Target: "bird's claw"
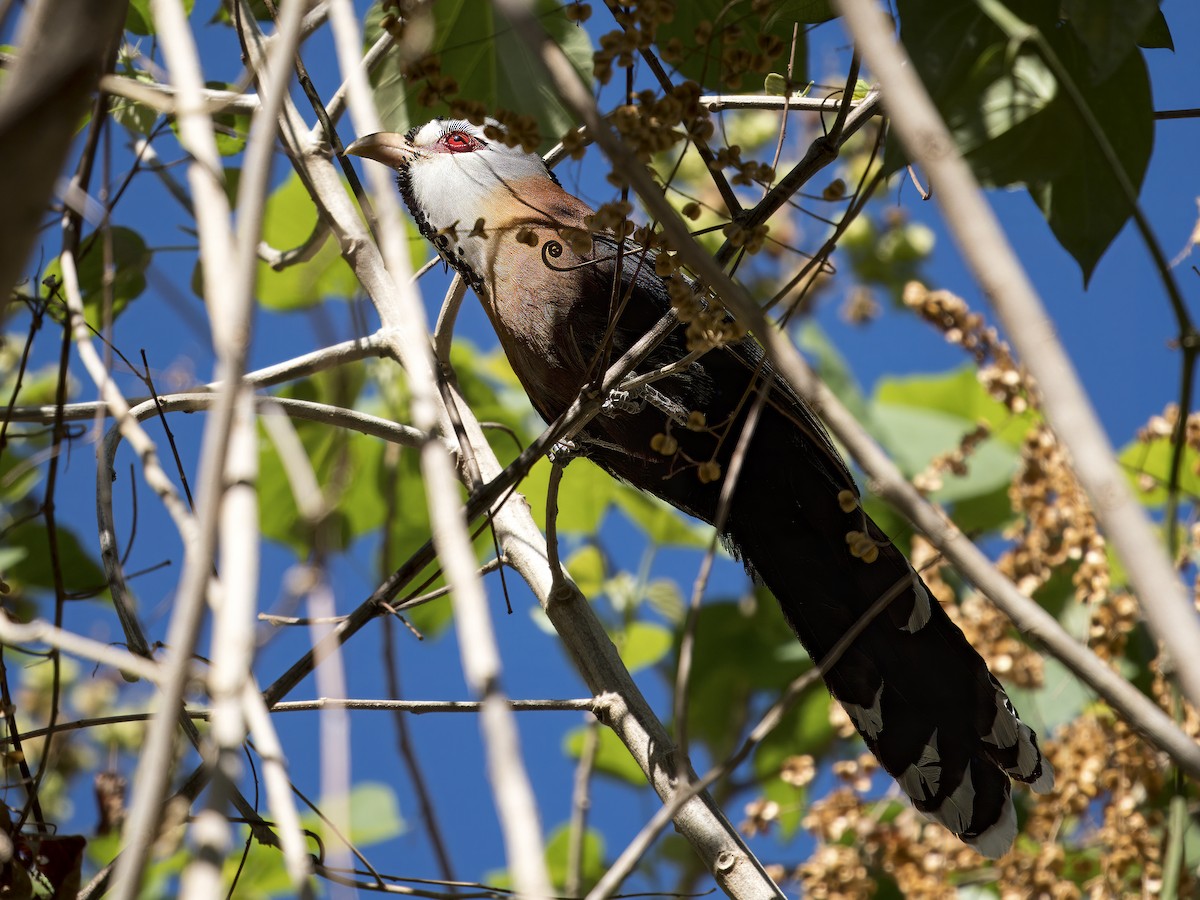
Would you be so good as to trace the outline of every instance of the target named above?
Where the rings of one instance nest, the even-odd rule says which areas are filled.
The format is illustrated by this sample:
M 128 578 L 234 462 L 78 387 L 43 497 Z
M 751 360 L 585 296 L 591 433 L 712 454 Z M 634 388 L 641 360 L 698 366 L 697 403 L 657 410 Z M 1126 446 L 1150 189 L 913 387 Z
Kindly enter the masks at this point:
M 554 443 L 548 452 L 547 457 L 550 462 L 564 465 L 573 459 L 584 454 L 581 446 L 574 441 L 570 440 L 561 440 Z
M 638 414 L 646 407 L 646 400 L 644 394 L 640 391 L 635 393 L 623 390 L 613 390 L 602 404 L 601 410 L 608 415 L 615 415 L 619 413 Z

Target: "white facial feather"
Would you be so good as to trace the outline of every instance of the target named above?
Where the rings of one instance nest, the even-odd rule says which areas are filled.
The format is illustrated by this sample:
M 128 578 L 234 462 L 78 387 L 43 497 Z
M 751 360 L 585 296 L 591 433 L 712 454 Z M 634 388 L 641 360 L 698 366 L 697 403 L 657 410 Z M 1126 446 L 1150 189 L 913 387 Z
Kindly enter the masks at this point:
M 528 178 L 550 179 L 545 165 L 537 154 L 526 153 L 519 147 L 511 148 L 485 135 L 485 126 L 475 126 L 465 120 L 434 120 L 419 128 L 410 138 L 415 153 L 405 176 L 411 185 L 412 199 L 435 231 L 455 225 L 463 232 L 471 230 L 478 218 L 488 219 L 489 210 L 515 195 L 514 182 Z M 454 132 L 467 134 L 480 144 L 475 150 L 451 152 L 442 145 L 443 137 Z M 493 119 L 485 124 L 500 126 Z

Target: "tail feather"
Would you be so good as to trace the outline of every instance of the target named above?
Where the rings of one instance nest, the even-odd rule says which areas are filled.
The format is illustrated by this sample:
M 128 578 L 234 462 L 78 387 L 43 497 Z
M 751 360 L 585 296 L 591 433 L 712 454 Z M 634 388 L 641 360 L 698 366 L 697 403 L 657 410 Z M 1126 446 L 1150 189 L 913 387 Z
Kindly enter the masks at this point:
M 987 857 L 998 857 L 1009 849 L 1017 831 L 1009 778 L 1045 793 L 1053 784 L 1053 771 L 1040 752 L 1034 732 L 1022 721 L 998 681 L 902 555 L 860 509 L 843 513 L 829 484 L 798 475 L 788 483 L 760 485 L 746 479 L 736 496 L 728 532 L 750 570 L 772 590 L 793 630 L 818 663 L 838 641 L 882 596 L 894 595 L 825 675 L 830 692 L 840 701 L 866 743 L 920 811 L 939 822 Z M 865 530 L 879 546 L 879 556 L 869 563 L 852 555 L 841 536 L 852 530 Z M 754 449 L 747 466 L 754 467 Z

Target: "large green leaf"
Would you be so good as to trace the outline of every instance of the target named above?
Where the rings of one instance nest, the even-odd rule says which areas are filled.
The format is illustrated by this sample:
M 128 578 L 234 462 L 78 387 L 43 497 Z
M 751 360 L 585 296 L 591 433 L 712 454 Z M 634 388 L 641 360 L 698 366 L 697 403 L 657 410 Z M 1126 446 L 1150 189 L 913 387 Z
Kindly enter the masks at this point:
M 1103 79 L 1111 75 L 1130 53 L 1135 51 L 1139 39 L 1156 18 L 1161 16 L 1157 0 L 1062 0 L 1061 13 L 1086 48 L 1091 64 L 1091 73 L 1095 79 Z
M 1149 442 L 1133 441 L 1120 451 L 1119 462 L 1128 474 L 1138 497 L 1145 505 L 1159 506 L 1166 502 L 1173 454 L 1172 441 L 1167 437 L 1160 437 Z M 1200 454 L 1185 446 L 1180 469 L 1179 485 L 1181 492 L 1193 498 L 1200 498 Z
M 554 886 L 561 891 L 566 885 L 570 855 L 570 826 L 563 825 L 553 831 L 546 842 L 545 856 L 548 873 Z M 579 886 L 583 892 L 588 892 L 604 873 L 604 842 L 603 835 L 593 827 L 584 830 L 580 867 L 581 882 Z
M 419 85 L 404 76 L 405 65 L 430 54 L 440 58 L 442 74 L 455 78 L 458 88 L 457 98 L 482 103 L 489 111 L 506 110 L 535 117 L 546 146 L 574 125 L 574 118 L 558 98 L 557 92 L 542 70 L 534 54 L 493 5 L 475 0 L 440 0 L 431 6 L 432 40 L 428 48 L 408 49 L 406 45 L 393 49 L 372 75 L 376 101 L 385 127 L 398 132 L 450 112 L 447 103 L 421 104 Z M 592 45 L 586 31 L 568 20 L 561 5 L 553 0 L 537 0 L 534 8 L 540 24 L 567 55 L 583 83 L 591 88 Z M 367 10 L 364 29 L 368 46 L 381 36 L 379 0 Z
M 673 643 L 674 635 L 670 629 L 656 623 L 641 621 L 633 621 L 616 633 L 614 639 L 622 660 L 629 671 L 634 672 L 655 664 L 668 654 Z
M 326 550 L 344 550 L 359 536 L 376 530 L 382 525 L 386 507 L 382 483 L 383 442 L 376 438 L 342 430 L 323 423 L 296 420 L 294 426 L 307 452 L 318 482 L 334 505 L 320 528 L 319 539 Z M 314 536 L 310 527 L 300 517 L 284 467 L 270 441 L 263 440 L 261 447 L 259 486 L 262 534 L 291 548 L 303 559 L 313 546 Z M 364 368 L 358 364 L 300 381 L 281 392 L 284 396 L 344 407 L 352 406 L 363 383 Z
M 646 777 L 632 757 L 627 749 L 610 729 L 601 727 L 598 733 L 599 737 L 594 762 L 595 771 L 609 776 L 636 787 L 646 787 Z M 571 758 L 578 759 L 581 755 L 589 726 L 581 726 L 568 732 L 564 742 L 564 752 Z
M 102 230 L 93 231 L 81 243 L 77 258 L 77 274 L 87 322 L 99 331 L 104 323 L 104 308 L 111 298 L 111 310 L 114 320 L 130 302 L 140 296 L 146 287 L 145 273 L 153 255 L 138 232 L 122 226 L 114 226 L 106 233 Z M 60 260 L 56 259 L 47 266 L 46 278 L 52 277 L 61 282 L 62 272 Z M 106 279 L 106 257 L 111 254 L 111 282 Z
M 125 28 L 137 36 L 148 36 L 156 34 L 151 13 L 151 0 L 129 0 L 126 17 Z M 182 0 L 182 6 L 185 14 L 190 15 L 194 4 L 194 0 Z
M 309 259 L 278 271 L 262 261 L 258 265 L 258 299 L 265 307 L 278 310 L 294 310 L 312 306 L 329 297 L 348 298 L 358 290 L 358 284 L 351 269 L 342 259 L 335 241 L 328 236 L 322 247 Z M 317 214 L 311 198 L 298 177 L 294 173 L 267 198 L 263 226 L 263 240 L 277 250 L 289 250 L 304 244 L 316 226 Z
M 697 621 L 693 668 L 690 683 L 689 724 L 692 734 L 707 742 L 714 755 L 721 756 L 728 752 L 744 727 L 756 692 L 763 691 L 772 700 L 808 663 L 795 658 L 797 649 L 802 650 L 783 618 L 776 601 L 764 590 L 760 590 L 743 603 L 725 602 L 706 603 L 701 608 Z
M 1139 190 L 1146 169 L 1153 140 L 1153 108 L 1144 61 L 1133 45 L 1145 26 L 1118 40 L 1114 33 L 1131 19 L 1141 21 L 1146 14 L 1143 0 L 1122 11 L 1110 3 L 1078 15 L 1072 27 L 1060 26 L 1057 5 L 1034 0 L 978 0 L 948 7 L 936 0 L 898 0 L 902 40 L 961 149 L 985 185 L 1027 185 L 1060 243 L 1078 262 L 1087 281 L 1104 251 L 1133 212 L 1118 184 L 1104 147 L 1107 143 L 1129 182 Z M 893 168 L 903 162 L 897 148 L 890 146 L 887 163 Z M 1041 42 L 1021 39 L 1022 27 L 1035 28 Z M 1085 110 L 1095 119 L 1100 133 L 1095 135 L 1086 123 Z M 1054 73 L 1061 66 L 1065 83 Z
M 872 406 L 872 419 L 885 444 L 905 474 L 911 477 L 924 470 L 935 456 L 951 451 L 958 446 L 962 436 L 973 429 L 974 423 L 955 416 L 932 410 L 881 403 Z M 959 476 L 946 471 L 942 473 L 943 486 L 932 495 L 937 501 L 947 503 L 988 494 L 1008 484 L 1019 463 L 1017 452 L 996 440 L 984 440 L 967 459 L 967 474 Z
M 1140 52 L 1127 55 L 1114 74 L 1099 84 L 1080 84 L 1083 100 L 1098 121 L 1103 136 L 1096 138 L 1085 127 L 1077 109 L 1061 99 L 1053 109 L 1073 126 L 1056 136 L 1062 139 L 1056 150 L 1074 163 L 1052 178 L 1030 184 L 1030 192 L 1060 243 L 1080 264 L 1086 284 L 1100 258 L 1132 214 L 1132 208 L 1118 186 L 1113 171 L 1098 141 L 1108 141 L 1135 192 L 1140 191 L 1152 148 L 1154 131 L 1153 111 L 1148 72 Z
M 660 47 L 675 39 L 684 47 L 682 59 L 675 64 L 680 74 L 712 89 L 758 88 L 769 73 L 787 68 L 779 61 L 787 59 L 791 51 L 794 26 L 799 24 L 794 60 L 794 80 L 803 79 L 807 69 L 805 25 L 821 23 L 834 17 L 828 0 L 782 0 L 762 6 L 761 12 L 755 12 L 753 0 L 693 0 L 676 5 L 674 19 L 659 26 L 656 40 Z M 762 65 L 752 66 L 749 73 L 758 77 L 748 82 L 740 78 L 730 79 L 725 54 L 738 52 L 753 57 L 760 54 L 766 39 L 773 39 L 783 51 L 776 60 L 761 59 Z M 706 31 L 709 36 L 702 42 L 697 42 Z
M 8 558 L 8 564 L 3 570 L 4 578 L 14 590 L 25 593 L 32 589 L 54 590 L 54 574 L 49 545 L 49 534 L 41 517 L 26 520 L 4 532 L 3 547 Z M 72 531 L 60 525 L 56 530 L 59 565 L 66 593 L 107 597 L 107 580 L 100 567 L 87 552 Z
M 946 373 L 883 378 L 876 386 L 873 402 L 941 411 L 970 423 L 986 422 L 991 429 L 992 437 L 1014 447 L 1020 447 L 1028 431 L 1038 420 L 1037 414 L 1031 411 L 1016 415 L 988 394 L 977 378 L 975 366 L 965 365 Z
M 984 516 L 991 528 L 1002 523 L 995 518 L 1005 514 L 996 501 L 1004 492 L 1019 463 L 1019 447 L 1035 419 L 1033 412 L 1017 416 L 987 394 L 969 365 L 947 374 L 881 379 L 870 406 L 870 419 L 879 438 L 910 477 L 923 470 L 936 455 L 952 451 L 981 422 L 991 427 L 991 436 L 978 445 L 967 460 L 968 472 L 963 477 L 944 472 L 942 488 L 933 495 L 940 502 L 986 501 L 986 507 L 972 506 L 971 513 Z

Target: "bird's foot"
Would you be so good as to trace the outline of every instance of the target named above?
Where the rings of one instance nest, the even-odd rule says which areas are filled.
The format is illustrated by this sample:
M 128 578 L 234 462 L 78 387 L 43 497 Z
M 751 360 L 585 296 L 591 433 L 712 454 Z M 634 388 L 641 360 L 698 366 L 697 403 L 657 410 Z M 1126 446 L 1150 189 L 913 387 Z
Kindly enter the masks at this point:
M 613 416 L 619 413 L 638 414 L 646 407 L 646 399 L 642 391 L 633 392 L 621 390 L 613 390 L 603 403 L 601 409 L 603 413 Z
M 571 440 L 562 440 L 554 443 L 548 452 L 547 457 L 550 462 L 565 465 L 573 459 L 587 455 L 581 445 Z

